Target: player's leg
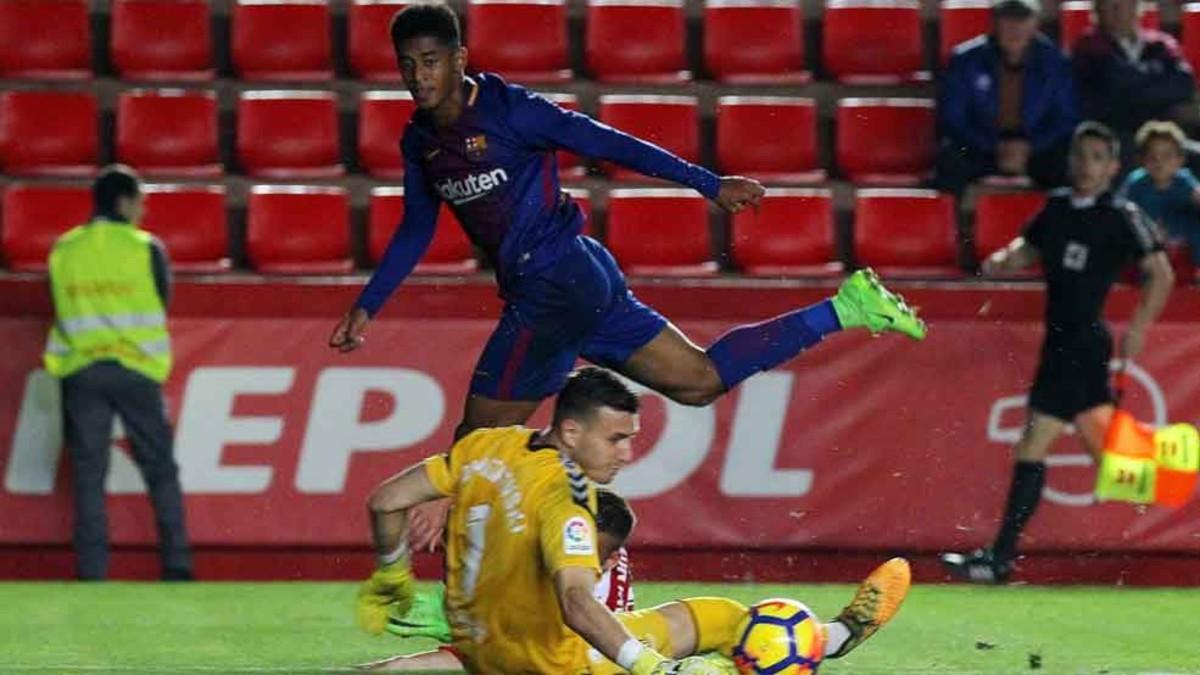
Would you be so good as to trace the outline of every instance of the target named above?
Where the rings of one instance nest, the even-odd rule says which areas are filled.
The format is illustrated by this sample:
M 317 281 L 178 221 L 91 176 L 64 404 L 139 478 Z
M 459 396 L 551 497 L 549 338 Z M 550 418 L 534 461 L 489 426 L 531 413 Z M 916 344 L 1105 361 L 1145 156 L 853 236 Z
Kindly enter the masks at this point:
M 369 671 L 404 671 L 409 672 L 434 671 L 441 672 L 462 670 L 462 664 L 454 654 L 445 648 L 396 656 L 354 666 L 356 670 Z
M 828 335 L 845 329 L 863 327 L 873 332 L 898 331 L 917 339 L 924 338 L 925 326 L 902 299 L 886 290 L 870 270 L 860 270 L 845 281 L 836 296 L 811 306 L 789 312 L 761 322 L 734 327 L 706 349 L 701 349 L 680 331 L 628 293 L 589 342 L 584 352 L 587 358 L 610 367 L 680 403 L 687 405 L 706 405 L 754 374 L 774 368 L 819 343 Z M 657 320 L 657 332 L 647 340 L 644 332 Z
M 999 583 L 1005 581 L 1010 574 L 1019 536 L 1032 517 L 1040 501 L 1045 482 L 1045 459 L 1052 445 L 1065 430 L 1066 421 L 1031 408 L 1026 426 L 1020 439 L 1014 448 L 1015 462 L 1001 527 L 991 548 L 978 550 L 969 554 L 949 553 L 942 555 L 942 561 L 952 574 L 963 579 L 980 583 Z

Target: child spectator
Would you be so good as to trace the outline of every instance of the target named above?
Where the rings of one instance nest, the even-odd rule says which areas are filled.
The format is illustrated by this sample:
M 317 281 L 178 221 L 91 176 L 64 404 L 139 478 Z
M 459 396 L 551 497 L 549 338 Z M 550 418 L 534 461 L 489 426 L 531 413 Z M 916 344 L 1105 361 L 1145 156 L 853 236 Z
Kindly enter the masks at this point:
M 1135 136 L 1141 166 L 1127 177 L 1121 189 L 1121 195 L 1141 207 L 1144 212 L 1173 238 L 1185 241 L 1189 246 L 1193 261 L 1200 265 L 1200 183 L 1190 170 L 1184 167 L 1187 140 L 1181 128 L 1173 122 L 1151 121 L 1141 126 Z

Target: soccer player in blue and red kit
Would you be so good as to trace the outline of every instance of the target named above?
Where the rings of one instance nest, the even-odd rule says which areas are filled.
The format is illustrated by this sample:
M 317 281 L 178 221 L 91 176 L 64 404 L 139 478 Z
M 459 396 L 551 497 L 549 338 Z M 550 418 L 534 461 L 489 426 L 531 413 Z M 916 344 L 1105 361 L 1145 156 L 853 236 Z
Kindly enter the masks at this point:
M 834 332 L 853 327 L 899 332 L 919 341 L 926 327 L 901 298 L 887 291 L 868 269 L 850 276 L 832 299 L 755 324 L 736 327 L 704 350 L 689 340 L 681 331 L 631 293 L 611 253 L 597 241 L 581 234 L 585 220 L 578 206 L 559 187 L 555 150 L 562 148 L 690 187 L 733 214 L 758 204 L 765 190 L 755 179 L 720 176 L 664 150 L 574 112 L 564 110 L 538 94 L 487 73 L 466 76 L 467 49 L 462 45 L 457 17 L 445 4 L 414 4 L 393 18 L 391 35 L 404 83 L 418 106 L 400 141 L 405 162 L 405 214 L 376 272 L 332 334 L 330 346 L 346 353 L 361 346 L 367 324 L 416 264 L 432 239 L 440 203 L 448 203 L 470 238 L 488 257 L 505 303 L 499 322 L 477 363 L 456 438 L 480 428 L 523 424 L 543 399 L 559 391 L 578 356 L 617 371 L 684 405 L 706 405 L 755 373 L 775 367 Z

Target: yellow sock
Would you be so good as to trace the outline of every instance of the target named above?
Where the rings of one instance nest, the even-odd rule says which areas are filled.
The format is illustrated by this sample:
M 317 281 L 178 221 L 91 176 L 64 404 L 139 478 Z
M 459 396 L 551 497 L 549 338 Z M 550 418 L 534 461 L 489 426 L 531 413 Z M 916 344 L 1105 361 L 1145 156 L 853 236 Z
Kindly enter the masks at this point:
M 700 597 L 682 600 L 691 612 L 696 626 L 697 638 L 696 654 L 717 651 L 729 657 L 738 639 L 737 628 L 746 615 L 748 610 L 746 606 L 734 600 L 717 597 Z

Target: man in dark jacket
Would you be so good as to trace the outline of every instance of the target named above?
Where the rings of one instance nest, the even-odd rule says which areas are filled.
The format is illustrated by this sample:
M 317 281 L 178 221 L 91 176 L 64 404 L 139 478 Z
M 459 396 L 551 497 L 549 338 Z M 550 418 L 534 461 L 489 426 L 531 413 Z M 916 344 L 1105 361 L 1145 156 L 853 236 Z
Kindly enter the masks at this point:
M 1155 119 L 1175 121 L 1192 135 L 1200 128 L 1200 112 L 1194 100 L 1195 86 L 1191 69 L 1173 37 L 1161 32 L 1142 28 L 1139 23 L 1137 0 L 1097 0 L 1094 4 L 1097 22 L 1072 48 L 1074 76 L 1084 117 L 1105 123 L 1118 133 L 1124 150 L 1123 162 L 1127 167 L 1133 157 L 1133 135 L 1143 123 Z
M 1038 33 L 1039 0 L 996 0 L 993 4 L 993 32 L 957 46 L 940 86 L 938 106 L 940 145 L 934 183 L 939 189 L 960 194 L 973 179 L 992 174 L 1027 176 L 1042 187 L 1052 187 L 1064 183 L 1069 139 L 1078 118 L 1070 68 L 1065 58 L 1050 40 Z

